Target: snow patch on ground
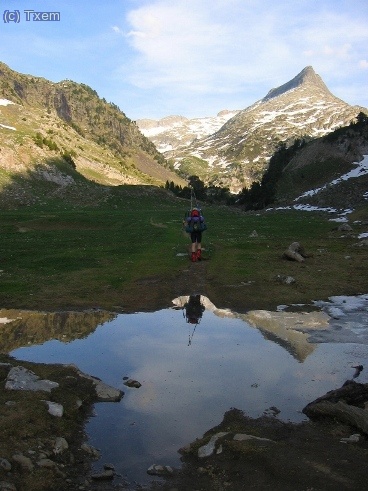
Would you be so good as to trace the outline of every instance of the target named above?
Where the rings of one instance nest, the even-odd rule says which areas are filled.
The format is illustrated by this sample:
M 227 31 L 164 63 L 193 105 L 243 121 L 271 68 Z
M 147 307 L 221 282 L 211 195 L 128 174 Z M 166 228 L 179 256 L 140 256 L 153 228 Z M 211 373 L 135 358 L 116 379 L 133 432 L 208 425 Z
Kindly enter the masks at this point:
M 5 99 L 0 99 L 0 106 L 6 106 L 10 104 L 15 104 L 15 103 L 9 100 Z
M 16 129 L 17 128 L 13 127 L 10 126 L 4 125 L 0 123 L 0 127 L 7 129 L 16 131 Z

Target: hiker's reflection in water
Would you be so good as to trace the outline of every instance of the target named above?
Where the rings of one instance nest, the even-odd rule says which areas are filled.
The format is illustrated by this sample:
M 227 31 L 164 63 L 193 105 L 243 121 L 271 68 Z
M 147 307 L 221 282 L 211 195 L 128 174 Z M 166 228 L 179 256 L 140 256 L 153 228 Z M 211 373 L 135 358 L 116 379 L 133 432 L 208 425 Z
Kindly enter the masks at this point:
M 200 322 L 205 308 L 201 301 L 201 295 L 190 295 L 188 301 L 184 305 L 184 313 L 187 323 L 194 325 L 193 333 L 189 333 L 189 337 L 188 346 L 191 345 L 192 340 L 196 327 Z

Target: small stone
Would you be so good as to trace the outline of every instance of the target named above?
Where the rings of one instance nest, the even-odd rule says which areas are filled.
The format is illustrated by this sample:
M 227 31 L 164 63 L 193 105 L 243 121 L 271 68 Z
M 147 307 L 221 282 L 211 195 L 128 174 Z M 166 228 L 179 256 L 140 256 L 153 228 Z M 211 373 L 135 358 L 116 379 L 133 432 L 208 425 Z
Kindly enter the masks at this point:
M 17 491 L 16 487 L 11 483 L 4 481 L 0 481 L 0 491 Z
M 82 450 L 91 456 L 97 459 L 101 458 L 100 457 L 100 451 L 94 447 L 86 443 L 84 443 L 81 447 Z
M 355 443 L 359 442 L 360 438 L 360 434 L 353 434 L 349 436 L 351 437 L 343 438 L 339 441 L 342 443 Z
M 159 465 L 153 464 L 148 468 L 147 472 L 149 475 L 164 476 L 168 476 L 173 475 L 174 471 L 170 466 Z
M 185 454 L 190 452 L 191 450 L 191 445 L 189 444 L 185 446 L 180 448 L 178 452 L 181 454 Z
M 125 381 L 124 384 L 125 385 L 131 388 L 139 388 L 141 387 L 141 383 L 136 380 L 132 379 L 129 379 Z
M 276 280 L 280 283 L 283 284 L 288 285 L 292 284 L 296 282 L 295 278 L 294 278 L 291 276 L 279 274 L 279 275 L 276 276 Z
M 52 468 L 56 466 L 56 463 L 50 459 L 42 459 L 38 461 L 37 464 L 39 467 L 48 468 Z
M 281 412 L 277 407 L 273 406 L 272 406 L 265 410 L 263 414 L 267 416 L 276 416 Z
M 62 405 L 55 402 L 49 401 L 44 401 L 47 405 L 49 414 L 56 417 L 62 417 L 64 409 Z
M 13 460 L 20 465 L 23 470 L 32 471 L 34 468 L 34 466 L 30 458 L 27 457 L 21 454 L 16 454 L 12 456 L 12 458 Z
M 5 471 L 7 472 L 11 471 L 11 467 L 12 469 L 10 462 L 8 460 L 1 458 L 0 461 L 0 468 Z
M 91 475 L 91 478 L 94 480 L 111 480 L 113 479 L 115 474 L 113 470 L 109 469 L 110 470 L 106 470 L 100 473 L 98 473 Z
M 351 226 L 349 224 L 345 223 L 338 226 L 338 231 L 349 232 L 351 232 L 353 230 Z
M 59 438 L 56 438 L 53 450 L 54 455 L 61 454 L 66 450 L 69 448 L 68 442 L 67 442 L 65 438 L 61 437 L 57 437 Z

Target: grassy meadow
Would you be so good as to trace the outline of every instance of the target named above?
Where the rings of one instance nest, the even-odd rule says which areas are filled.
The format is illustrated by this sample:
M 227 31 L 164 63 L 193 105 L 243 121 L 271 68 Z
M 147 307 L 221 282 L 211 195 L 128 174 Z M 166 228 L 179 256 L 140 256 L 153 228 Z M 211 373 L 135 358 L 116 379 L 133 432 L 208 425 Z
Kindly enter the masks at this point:
M 75 207 L 55 200 L 40 205 L 2 211 L 0 215 L 0 301 L 3 308 L 19 308 L 47 310 L 103 308 L 108 310 L 131 311 L 144 311 L 169 306 L 176 296 L 197 292 L 200 284 L 201 293 L 208 296 L 218 307 L 228 307 L 240 312 L 255 308 L 271 308 L 284 303 L 303 303 L 342 294 L 368 293 L 368 248 L 356 247 L 358 233 L 367 231 L 363 225 L 353 224 L 353 233 L 346 234 L 333 230 L 338 224 L 329 221 L 326 214 L 289 211 L 246 213 L 222 206 L 204 205 L 203 210 L 209 229 L 203 234 L 204 262 L 191 264 L 186 254 L 189 248 L 189 238 L 182 230 L 182 220 L 189 205 L 188 201 L 175 198 L 166 191 L 151 187 L 126 186 L 117 188 L 99 204 Z M 282 259 L 282 252 L 294 241 L 300 242 L 310 256 L 303 264 Z M 296 281 L 293 285 L 284 285 L 277 281 L 277 275 L 292 275 Z M 361 210 L 359 219 L 367 218 L 368 210 Z

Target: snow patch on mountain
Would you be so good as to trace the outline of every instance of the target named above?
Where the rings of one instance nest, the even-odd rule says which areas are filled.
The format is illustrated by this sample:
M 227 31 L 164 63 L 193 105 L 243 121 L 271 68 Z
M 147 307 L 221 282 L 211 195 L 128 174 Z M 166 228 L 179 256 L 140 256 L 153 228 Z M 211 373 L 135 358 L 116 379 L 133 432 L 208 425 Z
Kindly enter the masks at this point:
M 368 173 L 368 155 L 365 155 L 362 161 L 353 163 L 356 167 L 347 173 L 334 180 L 327 184 L 321 187 L 310 190 L 304 193 L 295 199 L 296 202 L 305 197 L 313 196 L 317 194 L 328 187 L 338 184 L 343 181 L 350 180 L 348 179 L 360 177 Z
M 162 153 L 166 153 L 174 150 L 184 145 L 187 145 L 196 140 L 201 139 L 218 131 L 225 123 L 240 111 L 235 110 L 224 110 L 219 112 L 216 116 L 190 119 L 180 116 L 170 116 L 157 120 L 148 120 L 150 119 L 137 120 L 137 124 L 141 132 L 155 144 L 157 149 Z

